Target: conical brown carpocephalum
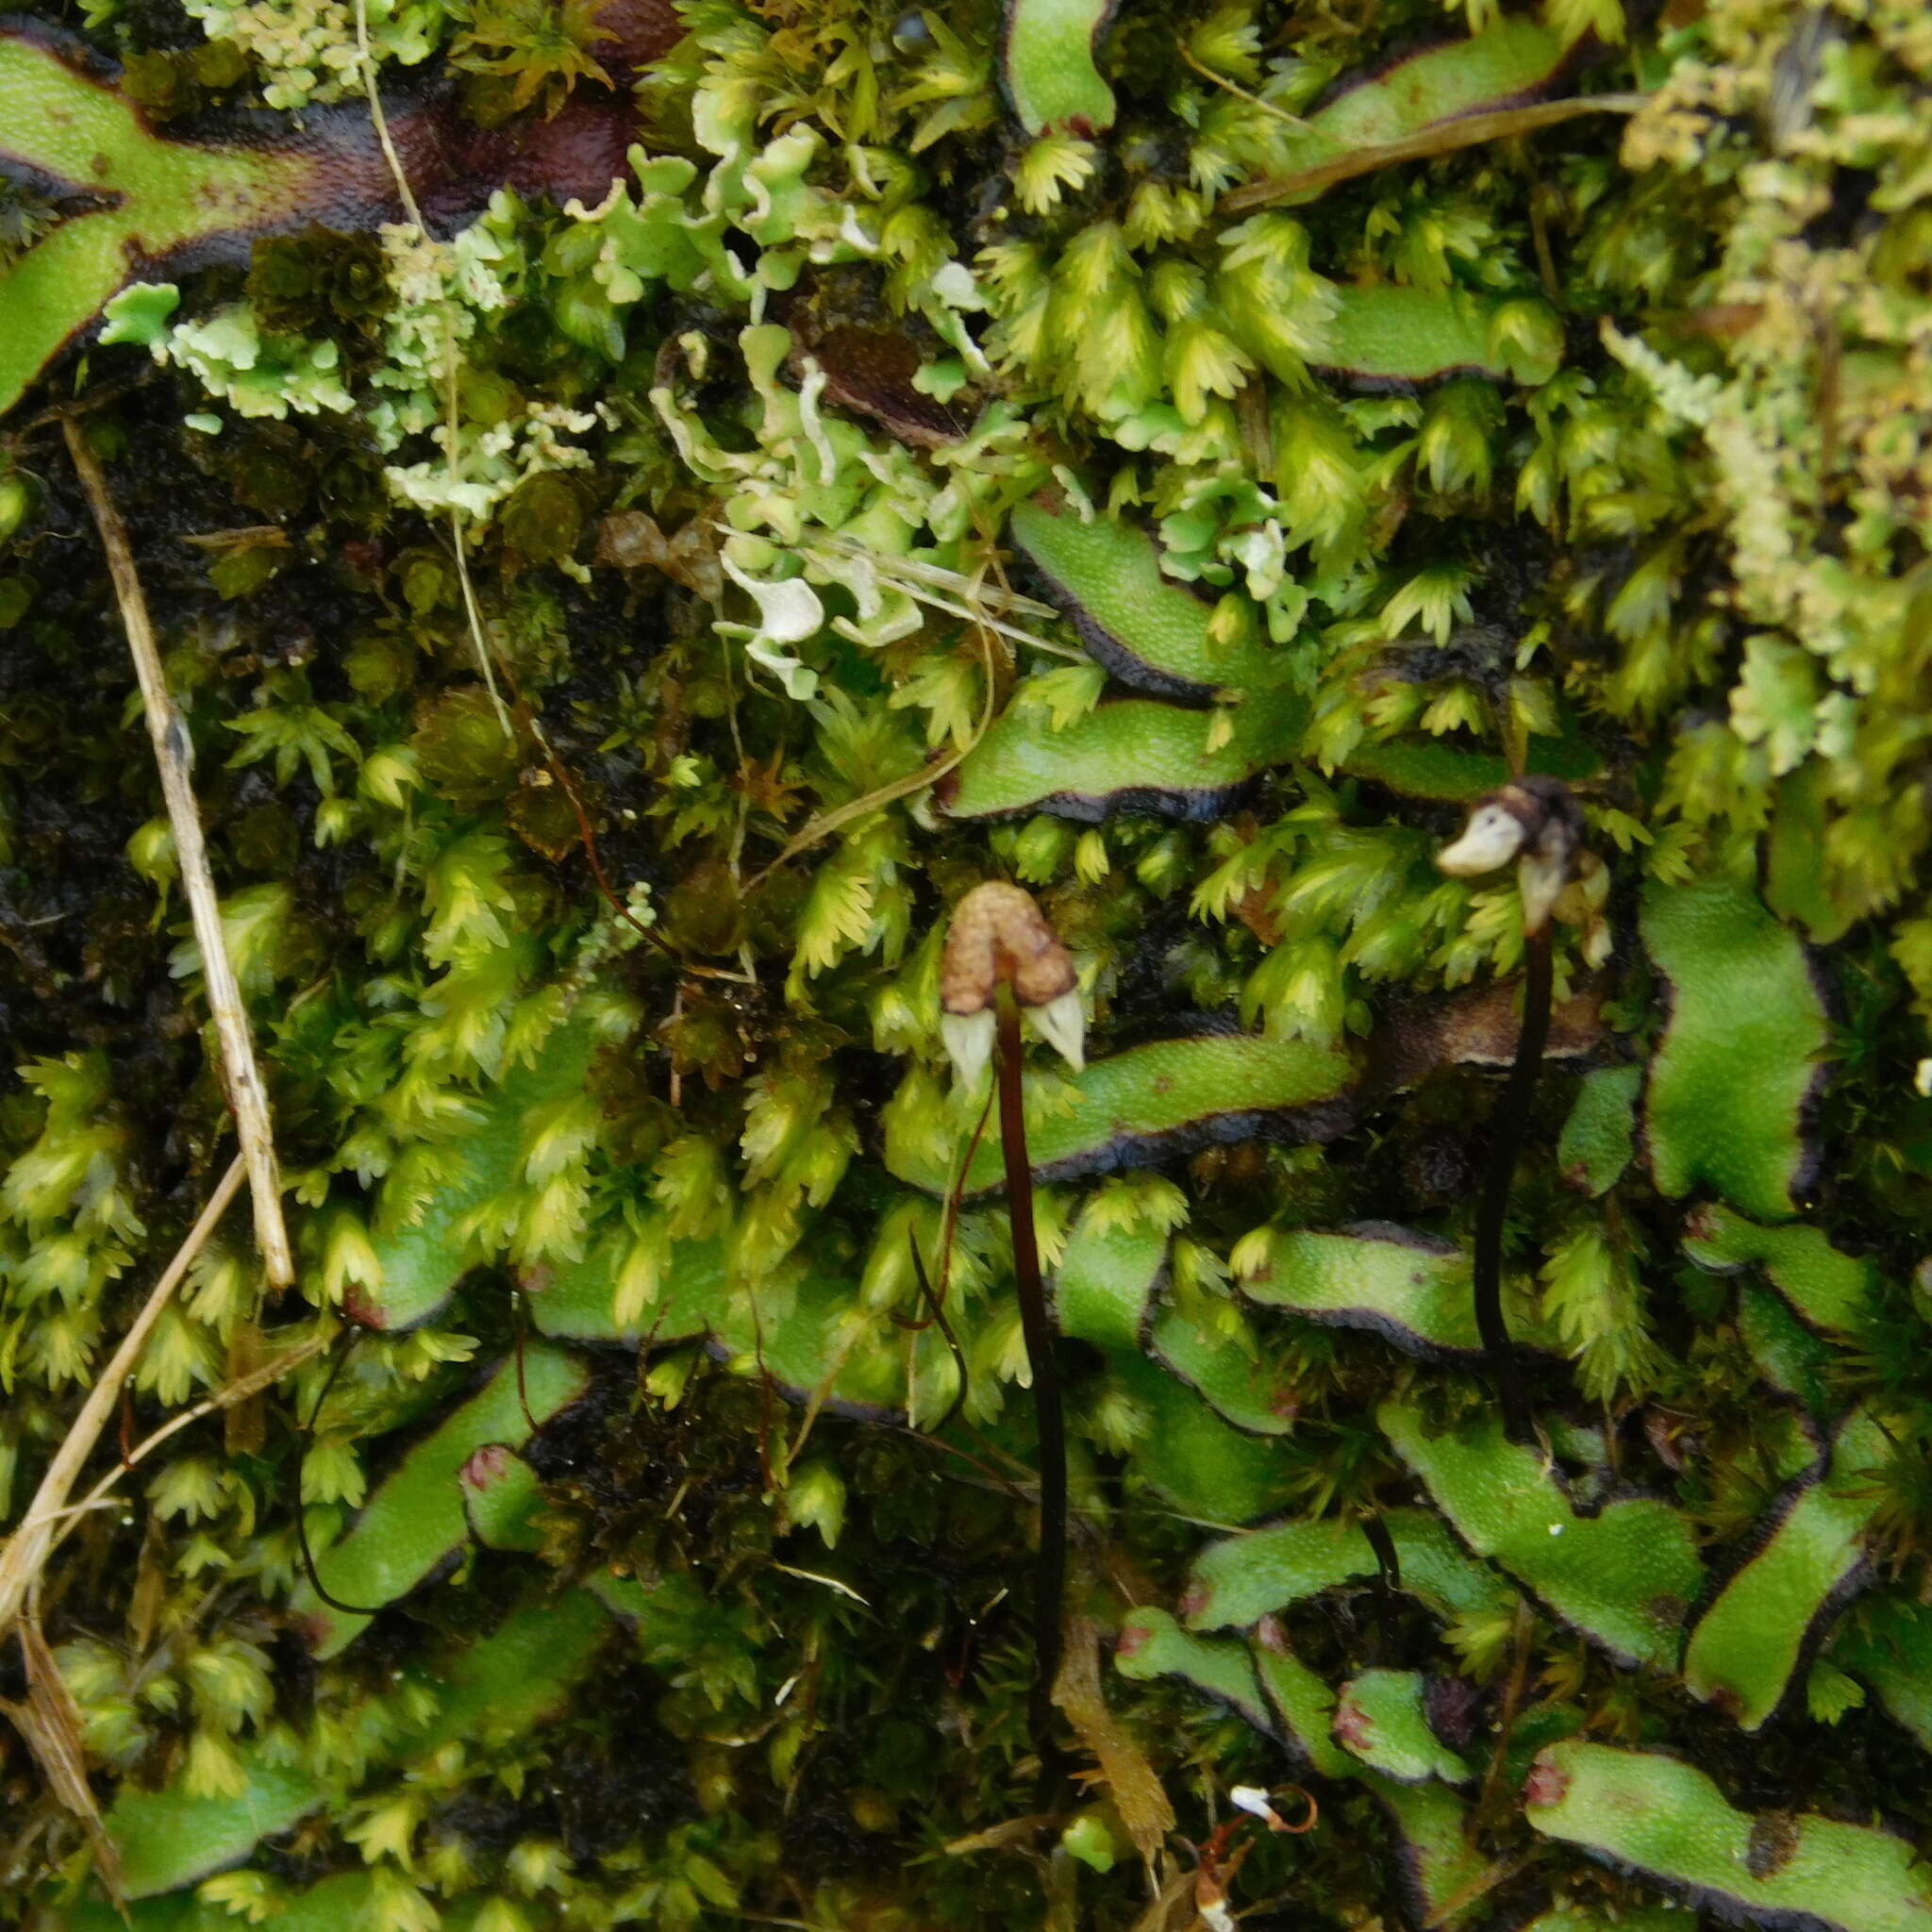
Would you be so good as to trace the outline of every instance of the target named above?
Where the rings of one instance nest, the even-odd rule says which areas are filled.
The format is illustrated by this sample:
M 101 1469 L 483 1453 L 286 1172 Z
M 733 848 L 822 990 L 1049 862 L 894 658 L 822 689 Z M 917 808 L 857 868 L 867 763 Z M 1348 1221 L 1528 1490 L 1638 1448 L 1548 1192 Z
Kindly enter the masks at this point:
M 947 935 L 941 970 L 941 1030 L 949 1055 L 964 1083 L 974 1086 L 989 1062 L 996 1028 L 995 1005 L 999 985 L 1006 984 L 1038 1032 L 1078 1071 L 1084 1065 L 1084 1017 L 1073 958 L 1029 892 L 1007 882 L 990 881 L 972 890 L 955 907 Z

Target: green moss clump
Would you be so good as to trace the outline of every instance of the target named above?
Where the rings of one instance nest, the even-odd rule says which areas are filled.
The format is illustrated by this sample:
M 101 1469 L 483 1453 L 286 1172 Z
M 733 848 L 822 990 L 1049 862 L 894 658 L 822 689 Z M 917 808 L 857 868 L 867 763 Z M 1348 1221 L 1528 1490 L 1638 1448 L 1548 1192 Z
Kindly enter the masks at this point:
M 597 42 L 616 39 L 614 31 L 599 23 L 597 16 L 608 0 L 481 0 L 481 4 L 458 9 L 462 25 L 448 50 L 452 65 L 495 84 L 503 101 L 484 95 L 485 125 L 536 104 L 553 117 L 575 86 L 584 79 L 609 85 L 609 75 L 595 56 Z
M 292 336 L 325 335 L 375 338 L 393 299 L 379 245 L 373 237 L 311 226 L 299 235 L 265 238 L 253 251 L 246 286 L 249 301 L 261 325 L 273 333 Z

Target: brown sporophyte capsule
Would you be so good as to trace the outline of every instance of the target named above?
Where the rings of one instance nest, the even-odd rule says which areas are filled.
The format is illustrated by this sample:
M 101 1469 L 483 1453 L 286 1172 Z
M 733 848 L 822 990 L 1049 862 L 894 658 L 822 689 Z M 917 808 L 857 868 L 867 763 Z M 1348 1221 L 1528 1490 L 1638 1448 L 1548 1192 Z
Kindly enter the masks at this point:
M 1000 985 L 1005 984 L 1039 1033 L 1078 1071 L 1084 1065 L 1084 1017 L 1073 958 L 1029 892 L 1008 882 L 990 881 L 972 889 L 954 908 L 942 957 L 941 974 L 941 1027 L 947 1050 L 965 1084 L 974 1086 L 989 1061 L 996 1030 L 995 1005 Z
M 1517 858 L 1525 932 L 1533 934 L 1542 929 L 1559 895 L 1574 877 L 1578 862 L 1583 818 L 1574 799 L 1562 782 L 1542 776 L 1518 779 L 1476 803 L 1460 836 L 1438 854 L 1439 868 L 1453 877 L 1476 877 Z

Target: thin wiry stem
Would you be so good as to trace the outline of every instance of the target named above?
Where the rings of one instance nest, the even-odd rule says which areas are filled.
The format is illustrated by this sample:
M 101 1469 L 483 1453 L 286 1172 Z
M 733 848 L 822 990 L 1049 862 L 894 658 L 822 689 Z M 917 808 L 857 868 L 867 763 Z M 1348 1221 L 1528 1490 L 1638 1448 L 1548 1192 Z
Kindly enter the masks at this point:
M 817 816 L 790 840 L 780 853 L 747 882 L 745 891 L 754 891 L 782 866 L 847 824 L 886 804 L 930 788 L 963 761 L 975 748 L 991 725 L 997 706 L 995 665 L 991 633 L 1006 629 L 978 608 L 976 588 L 966 605 L 944 607 L 973 622 L 980 646 L 985 683 L 981 711 L 970 739 L 929 764 Z M 1023 633 L 1011 633 L 1043 648 L 1052 648 Z M 910 582 L 900 586 L 915 596 L 922 594 Z
M 1298 131 L 1306 132 L 1309 129 L 1307 121 L 1260 95 L 1241 87 L 1231 79 L 1209 67 L 1196 57 L 1182 39 L 1176 37 L 1175 49 L 1184 64 L 1213 85 L 1260 109 Z
M 940 1235 L 940 1271 L 937 1291 L 928 1296 L 935 1314 L 944 1307 L 948 1294 L 951 1263 L 965 1182 L 991 1110 L 997 1087 L 990 1087 L 971 1133 L 948 1178 Z M 915 1332 L 932 1325 L 934 1314 L 919 1319 L 902 1316 L 893 1310 L 891 1316 L 899 1326 Z M 916 1238 L 911 1244 L 915 1266 L 921 1269 L 921 1287 L 925 1287 Z
M 62 424 L 68 449 L 97 525 L 141 690 L 174 840 L 180 874 L 201 956 L 208 1006 L 216 1027 L 222 1074 L 250 1186 L 256 1234 L 268 1279 L 278 1290 L 291 1285 L 295 1273 L 280 1199 L 280 1181 L 267 1095 L 257 1062 L 251 1030 L 224 938 L 219 905 L 190 774 L 193 758 L 187 727 L 171 696 L 125 527 L 80 424 L 71 417 Z
M 375 131 L 392 177 L 407 222 L 422 236 L 428 232 L 390 129 L 380 96 L 377 71 L 369 35 L 367 0 L 353 0 L 358 68 Z M 485 630 L 467 561 L 461 512 L 452 501 L 449 512 L 449 530 L 465 617 L 474 651 L 505 738 L 513 739 L 509 714 L 499 691 Z M 458 362 L 451 303 L 444 298 L 443 361 L 446 478 L 452 490 L 459 478 L 460 415 L 458 391 Z
M 968 1360 L 946 1316 L 942 1301 L 935 1292 L 928 1279 L 916 1238 L 908 1235 L 911 1258 L 918 1288 L 929 1310 L 928 1322 L 937 1325 L 954 1361 L 957 1377 L 956 1391 L 946 1409 L 932 1426 L 932 1434 L 941 1432 L 964 1406 L 969 1391 Z M 913 1377 L 908 1364 L 908 1423 L 912 1421 Z
M 327 1339 L 316 1337 L 224 1387 L 221 1391 L 175 1415 L 125 1452 L 121 1461 L 102 1477 L 80 1503 L 69 1508 L 57 1543 L 66 1536 L 84 1514 L 108 1506 L 113 1489 L 167 1440 L 208 1415 L 235 1407 L 261 1391 L 328 1346 Z
M 757 984 L 756 976 L 686 960 L 659 932 L 642 923 L 618 895 L 603 865 L 595 832 L 586 802 L 569 769 L 554 748 L 541 722 L 506 667 L 518 719 L 528 731 L 544 758 L 548 771 L 562 791 L 577 822 L 585 857 L 598 891 L 616 914 L 683 974 L 738 984 Z
M 1385 1595 L 1391 1597 L 1402 1591 L 1402 1580 L 1399 1554 L 1385 1520 L 1378 1514 L 1370 1514 L 1360 1521 L 1363 1534 L 1377 1560 L 1380 1586 Z
M 1475 1320 L 1508 1432 L 1513 1439 L 1524 1440 L 1529 1431 L 1529 1410 L 1520 1365 L 1504 1319 L 1501 1291 L 1505 1224 L 1515 1171 L 1525 1139 L 1549 1028 L 1553 984 L 1552 938 L 1547 923 L 1525 938 L 1525 974 L 1521 1030 L 1508 1078 L 1492 1120 L 1491 1158 L 1483 1181 L 1476 1221 L 1473 1276 Z
M 374 1617 L 388 1606 L 358 1606 L 334 1596 L 322 1583 L 307 1527 L 307 1507 L 303 1492 L 308 1446 L 313 1437 L 319 1417 L 358 1336 L 349 1330 L 349 1340 L 329 1367 L 305 1429 L 299 1429 L 294 1475 L 294 1517 L 298 1547 L 307 1577 L 314 1593 L 325 1605 L 343 1614 Z
M 1496 1726 L 1496 1740 L 1476 1807 L 1477 1824 L 1491 1818 L 1495 1802 L 1503 1788 L 1510 1738 L 1527 1683 L 1534 1613 L 1526 1600 L 1518 1599 L 1511 1640 L 1512 1663 Z
M 399 197 L 408 221 L 420 231 L 424 226 L 421 212 L 394 144 L 380 98 L 376 67 L 369 36 L 367 0 L 355 0 L 354 12 L 358 68 L 370 108 L 371 120 L 398 191 Z
M 1058 1757 L 1053 1741 L 1053 1687 L 1058 1674 L 1068 1542 L 1068 1484 L 1062 1397 L 1046 1307 L 1036 1234 L 1034 1204 L 1023 1106 L 1020 1008 L 1009 988 L 1002 987 L 998 1000 L 998 1087 L 1003 1158 L 1023 1331 L 1030 1369 L 1039 1443 L 1041 1524 L 1035 1572 L 1035 1672 L 1029 1703 L 1029 1732 L 1040 1761 L 1042 1787 L 1057 1776 Z

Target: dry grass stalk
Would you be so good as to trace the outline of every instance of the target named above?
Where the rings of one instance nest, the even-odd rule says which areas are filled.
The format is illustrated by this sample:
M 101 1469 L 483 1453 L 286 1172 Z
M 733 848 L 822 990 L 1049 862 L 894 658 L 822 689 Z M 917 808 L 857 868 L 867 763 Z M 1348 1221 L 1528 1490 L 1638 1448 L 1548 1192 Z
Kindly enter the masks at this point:
M 63 1525 L 52 1541 L 58 1545 L 84 1514 L 102 1507 L 118 1482 L 175 1434 L 213 1412 L 230 1409 L 250 1399 L 330 1345 L 331 1336 L 317 1336 L 266 1364 L 232 1381 L 209 1396 L 170 1419 L 130 1450 L 96 1483 L 80 1503 L 64 1511 Z
M 1101 1686 L 1099 1626 L 1092 1618 L 1082 1616 L 1070 1620 L 1064 1655 L 1054 1689 L 1054 1701 L 1072 1724 L 1098 1768 L 1098 1780 L 1107 1786 L 1158 1896 L 1157 1862 L 1168 1835 L 1175 1826 L 1174 1811 L 1158 1774 L 1133 1737 L 1107 1705 Z
M 27 1697 L 23 1705 L 0 1699 L 0 1711 L 11 1722 L 42 1769 L 58 1802 L 83 1822 L 93 1852 L 95 1872 L 117 1907 L 124 1905 L 119 1850 L 107 1832 L 101 1811 L 87 1778 L 83 1717 L 33 1616 L 22 1619 L 19 1628 L 26 1667 Z
M 47 1469 L 25 1518 L 0 1554 L 0 1639 L 13 1625 L 51 1548 L 74 1485 L 92 1451 L 158 1320 L 241 1186 L 246 1170 L 240 1157 L 231 1165 L 94 1385 Z
M 1223 196 L 1219 206 L 1224 213 L 1241 213 L 1273 206 L 1290 195 L 1317 193 L 1342 181 L 1409 160 L 1430 158 L 1474 145 L 1518 137 L 1583 115 L 1607 112 L 1629 115 L 1641 109 L 1650 96 L 1629 92 L 1563 99 L 1474 113 L 1428 126 L 1418 133 L 1383 143 L 1357 147 L 1290 175 L 1248 184 Z
M 141 688 L 195 936 L 200 949 L 208 1003 L 216 1025 L 224 1080 L 250 1184 L 257 1239 L 269 1282 L 279 1290 L 293 1283 L 294 1270 L 280 1198 L 280 1182 L 267 1096 L 255 1056 L 251 1031 L 223 937 L 219 907 L 191 780 L 192 751 L 185 724 L 171 697 L 125 529 L 80 424 L 70 417 L 62 425 L 72 459 L 89 500 L 100 533 Z
M 28 1693 L 24 1704 L 0 1700 L 0 1712 L 14 1724 L 60 1805 L 80 1819 L 88 1833 L 97 1875 L 117 1907 L 123 1903 L 120 1857 L 88 1780 L 83 1719 L 39 1625 L 39 1585 L 47 1557 L 85 1514 L 103 1507 L 117 1483 L 169 1438 L 198 1419 L 242 1403 L 328 1345 L 320 1335 L 236 1380 L 154 1430 L 101 1478 L 77 1506 L 64 1500 L 96 1441 L 147 1337 L 196 1256 L 240 1189 L 246 1168 L 238 1157 L 156 1287 L 76 1418 L 24 1520 L 0 1558 L 0 1639 L 11 1625 L 22 1642 Z
M 745 884 L 746 892 L 754 891 L 793 858 L 844 826 L 877 808 L 934 786 L 971 754 L 991 725 L 996 705 L 996 675 L 991 632 L 1007 628 L 968 608 L 964 613 L 973 619 L 979 642 L 986 683 L 981 713 L 968 742 L 899 779 L 889 782 L 814 818 Z M 908 584 L 900 586 L 918 595 Z

